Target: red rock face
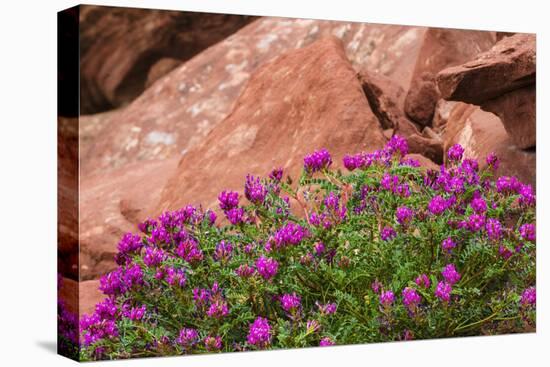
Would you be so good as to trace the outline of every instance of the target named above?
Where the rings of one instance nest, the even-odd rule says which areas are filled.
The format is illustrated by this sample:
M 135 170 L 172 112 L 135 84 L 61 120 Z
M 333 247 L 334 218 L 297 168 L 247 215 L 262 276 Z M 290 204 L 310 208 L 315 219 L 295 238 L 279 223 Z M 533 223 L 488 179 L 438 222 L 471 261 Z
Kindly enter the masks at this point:
M 217 44 L 207 49 L 156 82 L 129 106 L 109 116 L 106 122 L 109 128 L 103 130 L 94 143 L 90 155 L 82 159 L 82 168 L 85 173 L 123 166 L 128 163 L 145 160 L 163 159 L 186 152 L 205 137 L 213 128 L 229 114 L 251 75 L 261 65 L 284 52 L 306 46 L 318 39 L 332 35 L 342 39 L 347 57 L 356 69 L 365 68 L 391 78 L 406 90 L 408 86 L 426 28 L 283 18 L 261 18 Z
M 534 34 L 517 34 L 502 39 L 490 50 L 479 55 L 474 59 L 462 65 L 448 68 L 439 73 L 437 79 L 438 86 L 443 98 L 450 100 L 455 100 L 479 105 L 488 100 L 522 87 L 534 84 L 536 69 L 536 43 Z
M 444 68 L 461 64 L 474 58 L 479 54 L 491 48 L 496 40 L 496 36 L 493 32 L 436 28 L 430 28 L 425 34 L 421 49 L 419 53 L 412 78 L 411 86 L 408 91 L 405 103 L 405 112 L 412 120 L 424 126 L 430 126 L 434 112 L 435 106 L 439 98 L 439 92 L 435 83 L 435 76 Z
M 58 188 L 57 192 L 58 208 L 58 272 L 64 276 L 74 279 L 78 279 L 78 205 L 79 201 L 78 180 L 78 119 L 58 118 Z
M 255 17 L 175 11 L 82 5 L 80 9 L 80 53 L 81 57 L 80 72 L 81 93 L 80 112 L 86 114 L 100 112 L 129 103 L 144 90 L 149 70 L 157 61 L 167 57 L 181 62 L 189 59 L 196 54 L 228 36 L 254 19 Z M 161 77 L 158 67 L 153 76 Z
M 161 191 L 177 164 L 177 160 L 152 161 L 134 164 L 115 170 L 110 171 L 108 176 L 100 173 L 83 178 L 80 183 L 81 192 L 80 197 L 80 279 L 85 280 L 96 278 L 100 275 L 115 268 L 114 256 L 116 252 L 116 247 L 121 237 L 127 232 L 135 232 L 138 223 L 146 218 L 149 206 L 159 200 Z
M 493 151 L 501 161 L 497 176 L 516 176 L 523 182 L 536 186 L 536 153 L 522 150 L 515 146 L 503 126 L 499 118 L 493 114 L 482 110 L 476 106 L 463 103 L 457 103 L 451 112 L 447 122 L 445 144 L 445 151 L 454 144 L 460 144 L 465 148 L 465 157 L 477 159 L 481 168 L 486 166 L 485 158 Z
M 499 116 L 505 128 L 515 145 L 520 148 L 527 149 L 536 146 L 536 88 L 534 85 L 512 91 L 490 100 L 482 104 L 481 108 Z
M 303 164 L 303 157 L 314 150 L 325 148 L 331 152 L 335 166 L 342 166 L 341 159 L 345 153 L 379 149 L 387 142 L 376 117 L 370 109 L 355 72 L 345 55 L 341 42 L 335 38 L 327 38 L 301 49 L 289 52 L 264 65 L 255 72 L 230 115 L 215 128 L 204 141 L 190 149 L 181 160 L 175 173 L 163 191 L 157 212 L 181 207 L 187 204 L 202 204 L 206 207 L 216 207 L 217 195 L 224 189 L 242 189 L 246 174 L 265 175 L 273 168 L 281 167 L 296 180 Z
M 429 136 L 422 136 L 419 127 L 406 116 L 404 111 L 405 97 L 405 91 L 396 83 L 392 80 L 379 74 L 365 72 L 361 72 L 358 76 L 368 100 L 370 107 L 377 117 L 382 126 L 389 135 L 397 134 L 406 138 L 409 146 L 409 152 L 424 155 L 427 159 L 435 162 L 439 164 L 443 162 L 443 145 L 440 137 L 436 134 Z

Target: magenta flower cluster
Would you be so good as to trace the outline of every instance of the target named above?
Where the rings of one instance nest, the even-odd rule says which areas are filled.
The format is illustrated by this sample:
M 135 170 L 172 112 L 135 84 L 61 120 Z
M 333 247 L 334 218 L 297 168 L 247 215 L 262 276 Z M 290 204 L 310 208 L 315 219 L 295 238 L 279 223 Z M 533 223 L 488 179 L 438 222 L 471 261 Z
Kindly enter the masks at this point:
M 304 169 L 306 172 L 313 173 L 325 169 L 329 168 L 332 163 L 332 159 L 329 153 L 326 149 L 322 149 L 309 154 L 304 157 Z
M 332 170 L 332 157 L 325 148 L 304 157 L 304 171 L 298 180 L 283 180 L 283 170 L 277 167 L 266 177 L 247 175 L 244 182 L 245 203 L 241 203 L 238 191 L 226 190 L 219 194 L 218 203 L 226 218 L 219 223 L 213 210 L 190 206 L 139 223 L 140 234 L 125 234 L 118 244 L 115 269 L 100 278 L 100 290 L 107 296 L 90 315 L 82 315 L 79 328 L 62 322 L 64 336 L 82 345 L 82 355 L 89 359 L 180 354 L 342 344 L 370 341 L 407 340 L 428 336 L 449 336 L 497 333 L 503 326 L 514 331 L 534 326 L 536 306 L 534 280 L 536 231 L 534 189 L 513 177 L 492 178 L 500 162 L 493 153 L 482 166 L 464 156 L 464 149 L 457 144 L 447 151 L 447 165 L 436 170 L 420 168 L 418 162 L 409 158 L 407 140 L 394 135 L 383 149 L 344 156 L 343 163 L 351 172 Z M 71 314 L 59 307 L 63 319 L 71 321 Z
M 249 331 L 247 338 L 248 343 L 255 346 L 260 349 L 264 349 L 270 345 L 272 334 L 271 327 L 267 319 L 262 317 L 258 317 L 250 326 Z

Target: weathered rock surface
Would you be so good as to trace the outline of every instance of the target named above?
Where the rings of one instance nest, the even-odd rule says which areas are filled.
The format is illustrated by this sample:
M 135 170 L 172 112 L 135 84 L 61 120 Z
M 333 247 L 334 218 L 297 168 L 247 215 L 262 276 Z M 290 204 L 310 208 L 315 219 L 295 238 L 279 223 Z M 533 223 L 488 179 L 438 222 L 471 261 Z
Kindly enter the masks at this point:
M 160 59 L 169 58 L 184 61 L 233 33 L 256 18 L 246 16 L 130 8 L 80 5 L 80 79 L 81 87 L 80 110 L 83 114 L 96 113 L 126 104 L 139 95 L 144 89 L 149 69 Z M 156 77 L 162 76 L 157 72 Z
M 432 123 L 432 127 L 440 132 L 444 128 L 448 119 L 450 113 L 456 104 L 461 102 L 449 101 L 443 99 L 439 99 L 435 107 L 433 119 Z
M 405 112 L 410 119 L 423 126 L 430 126 L 432 121 L 436 104 L 439 98 L 439 93 L 435 81 L 434 74 L 425 71 L 419 78 L 415 78 L 411 83 L 411 86 L 405 100 Z
M 403 112 L 405 93 L 404 89 L 391 79 L 382 75 L 365 71 L 362 71 L 357 75 L 372 110 L 377 117 L 383 129 L 392 129 L 399 125 L 399 120 L 406 118 Z
M 536 184 L 536 153 L 532 151 L 526 151 L 516 147 L 504 128 L 499 118 L 494 114 L 481 110 L 478 106 L 462 103 L 456 103 L 448 118 L 445 135 L 445 151 L 454 144 L 461 144 L 464 148 L 466 157 L 477 159 L 481 168 L 486 166 L 485 158 L 493 151 L 500 159 L 500 167 L 497 172 L 497 176 L 517 176 L 521 181 L 531 184 L 534 188 Z
M 147 78 L 145 84 L 145 89 L 151 86 L 154 82 L 174 69 L 182 63 L 181 60 L 173 58 L 166 57 L 159 60 L 156 63 L 152 65 L 147 74 Z
M 95 309 L 95 305 L 100 302 L 106 297 L 99 289 L 100 284 L 99 280 L 90 280 L 88 281 L 84 281 L 79 283 L 79 315 L 81 316 L 84 314 L 89 314 L 93 313 Z
M 371 110 L 353 68 L 347 59 L 341 43 L 337 38 L 327 38 L 301 49 L 288 52 L 259 68 L 253 75 L 229 116 L 223 121 L 200 143 L 191 148 L 182 158 L 174 175 L 163 190 L 157 212 L 181 207 L 187 204 L 201 204 L 207 208 L 216 208 L 217 196 L 224 189 L 238 190 L 242 188 L 246 174 L 265 175 L 274 167 L 282 167 L 287 174 L 296 179 L 301 169 L 304 155 L 321 148 L 326 148 L 331 152 L 335 167 L 342 167 L 341 160 L 345 153 L 382 148 L 386 141 L 378 120 Z
M 504 94 L 496 98 L 484 102 L 481 106 L 482 109 L 493 113 L 499 116 L 505 128 L 515 145 L 522 149 L 533 148 L 536 144 L 536 88 L 534 85 L 512 91 Z
M 437 76 L 437 84 L 443 98 L 453 100 L 480 105 L 484 102 L 506 93 L 535 83 L 536 63 L 536 39 L 534 34 L 516 34 L 504 38 L 488 51 L 479 55 L 474 59 L 464 64 L 442 70 Z
M 431 125 L 435 107 L 440 95 L 435 82 L 435 78 L 438 72 L 447 67 L 461 64 L 474 58 L 480 53 L 488 50 L 493 46 L 496 40 L 496 36 L 493 32 L 469 30 L 463 30 L 440 28 L 429 28 L 424 35 L 424 40 L 416 62 L 411 84 L 408 90 L 405 102 L 405 111 L 408 117 L 425 127 Z
M 443 162 L 443 143 L 439 136 L 422 136 L 419 129 L 414 122 L 410 121 L 404 112 L 405 91 L 396 83 L 392 80 L 379 74 L 363 71 L 358 74 L 358 76 L 370 106 L 385 130 L 384 131 L 386 137 L 390 136 L 394 134 L 398 134 L 406 138 L 408 142 L 410 152 L 420 154 L 440 164 Z
M 84 280 L 91 279 L 115 268 L 114 256 L 116 252 L 116 247 L 123 234 L 130 231 L 135 232 L 137 223 L 145 219 L 150 206 L 158 202 L 162 188 L 173 172 L 177 164 L 176 158 L 162 161 L 153 161 L 132 164 L 116 170 L 112 170 L 106 175 L 99 173 L 82 179 L 80 185 L 81 190 L 80 199 L 80 278 Z
M 185 152 L 199 142 L 221 121 L 230 113 L 236 100 L 250 76 L 261 64 L 286 51 L 306 46 L 323 37 L 334 35 L 342 40 L 348 58 L 356 69 L 364 68 L 389 77 L 407 90 L 426 28 L 388 25 L 382 25 L 316 20 L 277 18 L 260 18 L 219 43 L 205 50 L 157 81 L 131 104 L 110 116 L 106 124 L 110 127 L 102 131 L 91 150 L 92 154 L 81 162 L 84 173 L 122 166 L 135 161 L 162 159 Z
M 58 184 L 57 188 L 58 212 L 58 271 L 65 276 L 74 279 L 78 279 L 78 200 L 79 196 L 78 185 L 78 119 L 58 118 Z

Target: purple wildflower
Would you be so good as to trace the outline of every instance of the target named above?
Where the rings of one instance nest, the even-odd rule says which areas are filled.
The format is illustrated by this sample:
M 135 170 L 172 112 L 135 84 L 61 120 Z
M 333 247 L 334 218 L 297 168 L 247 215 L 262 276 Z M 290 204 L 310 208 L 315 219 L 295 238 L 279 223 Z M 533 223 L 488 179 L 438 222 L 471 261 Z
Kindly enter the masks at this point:
M 433 197 L 430 202 L 428 206 L 428 210 L 433 214 L 435 215 L 439 215 L 443 213 L 447 208 L 447 201 L 442 197 L 438 195 L 434 197 Z
M 300 296 L 296 295 L 296 293 L 291 293 L 293 294 L 283 294 L 279 299 L 282 308 L 287 312 L 294 314 L 300 309 L 301 305 L 301 300 Z
M 272 278 L 277 274 L 278 268 L 278 262 L 274 259 L 261 256 L 256 261 L 256 267 L 258 272 L 264 279 L 268 280 Z
M 531 206 L 535 204 L 535 196 L 533 192 L 533 189 L 531 185 L 523 184 L 518 188 L 518 193 L 520 194 L 520 198 L 519 200 L 520 204 L 527 206 Z
M 335 313 L 337 308 L 337 305 L 334 303 L 321 304 L 317 302 L 316 303 L 316 304 L 318 308 L 321 315 L 330 315 Z
M 456 247 L 456 243 L 453 241 L 451 237 L 449 237 L 442 241 L 442 247 L 444 251 L 450 252 Z
M 207 336 L 204 340 L 204 344 L 206 349 L 209 351 L 219 351 L 222 347 L 222 340 L 220 336 L 213 337 L 211 336 Z
M 486 219 L 484 215 L 477 214 L 473 214 L 468 218 L 467 227 L 471 232 L 476 232 L 480 230 L 484 227 Z
M 346 168 L 350 171 L 352 171 L 359 167 L 360 165 L 356 157 L 351 155 L 345 155 L 343 159 L 343 163 L 345 168 Z
M 323 337 L 320 341 L 319 346 L 324 347 L 328 346 L 332 346 L 336 344 L 335 343 L 331 338 L 327 337 Z
M 183 287 L 185 286 L 186 282 L 186 276 L 184 270 L 171 267 L 167 267 L 165 271 L 166 271 L 166 278 L 165 278 L 168 284 L 172 286 L 177 284 L 178 286 Z
M 449 264 L 444 267 L 444 268 L 441 273 L 445 279 L 445 280 L 448 284 L 452 285 L 456 283 L 461 279 L 461 275 L 457 272 L 455 267 L 454 264 Z
M 235 272 L 239 277 L 244 278 L 248 278 L 252 276 L 255 272 L 255 269 L 247 264 L 241 264 L 235 271 Z
M 323 242 L 318 242 L 314 244 L 314 250 L 317 256 L 321 256 L 325 250 L 325 244 L 324 246 Z
M 403 289 L 402 293 L 403 303 L 410 311 L 414 311 L 418 305 L 421 301 L 421 297 L 415 289 L 408 287 L 407 287 Z
M 238 225 L 245 222 L 245 217 L 244 219 L 245 212 L 244 208 L 233 208 L 226 211 L 225 210 L 225 214 L 227 218 L 232 225 Z
M 327 169 L 332 163 L 332 159 L 329 153 L 326 149 L 322 149 L 309 154 L 304 157 L 304 168 L 306 172 L 311 173 L 322 170 L 323 169 Z
M 489 218 L 491 219 L 488 219 L 485 226 L 489 239 L 494 240 L 499 240 L 502 236 L 502 228 L 501 224 L 498 219 L 493 218 Z
M 281 168 L 274 168 L 269 175 L 269 178 L 272 180 L 276 182 L 280 182 L 282 180 L 283 174 L 283 169 Z
M 189 239 L 181 242 L 176 249 L 176 254 L 188 262 L 192 264 L 201 261 L 203 258 L 203 252 L 199 247 L 197 241 L 193 239 Z
M 449 302 L 452 290 L 452 285 L 442 281 L 437 284 L 437 286 L 435 292 L 435 296 L 441 300 L 445 302 Z
M 485 213 L 487 209 L 487 205 L 485 200 L 484 199 L 480 197 L 476 197 L 471 201 L 470 205 L 476 214 L 483 214 Z
M 404 156 L 408 154 L 408 144 L 406 139 L 400 136 L 394 134 L 388 142 L 385 148 L 390 151 L 388 152 L 394 153 L 398 153 L 402 156 Z
M 534 242 L 536 239 L 536 229 L 535 224 L 528 223 L 521 226 L 520 225 L 519 231 L 522 238 L 528 241 Z
M 397 208 L 396 213 L 397 220 L 401 225 L 405 225 L 409 223 L 411 220 L 413 216 L 413 210 L 405 206 L 402 206 Z
M 239 203 L 239 196 L 237 192 L 231 191 L 223 191 L 219 194 L 218 199 L 220 208 L 224 211 L 226 211 L 237 207 Z
M 248 343 L 262 349 L 266 348 L 270 344 L 271 340 L 271 327 L 267 319 L 262 317 L 257 317 L 254 322 L 250 325 L 247 340 Z
M 122 269 L 118 268 L 100 277 L 100 284 L 99 288 L 105 295 L 114 296 L 124 293 L 126 290 L 125 286 L 122 280 Z
M 382 292 L 379 297 L 380 303 L 382 306 L 387 307 L 391 306 L 391 304 L 395 301 L 395 297 L 393 292 L 390 290 L 388 291 L 382 291 Z
M 487 156 L 486 161 L 487 164 L 491 169 L 496 170 L 497 170 L 499 166 L 500 162 L 497 156 L 494 152 L 492 152 Z
M 288 246 L 294 246 L 299 244 L 303 239 L 309 235 L 308 230 L 298 224 L 291 222 L 289 222 L 274 233 L 273 238 L 276 250 Z
M 179 331 L 179 336 L 176 340 L 176 343 L 184 347 L 188 348 L 194 345 L 198 342 L 199 336 L 197 330 L 192 328 L 184 328 Z
M 419 286 L 427 289 L 428 288 L 430 287 L 431 283 L 429 277 L 425 274 L 421 274 L 416 278 L 415 283 Z
M 146 307 L 147 306 L 143 305 L 138 307 L 133 307 L 128 311 L 124 312 L 124 316 L 131 320 L 137 321 L 142 319 L 144 316 L 146 311 Z
M 82 330 L 83 340 L 84 345 L 88 346 L 102 339 L 112 338 L 118 336 L 118 329 L 115 321 L 100 318 L 99 315 L 95 313 L 91 315 L 83 315 L 80 322 L 80 329 Z
M 153 267 L 162 263 L 164 260 L 166 256 L 163 250 L 159 248 L 153 247 L 146 247 L 145 251 L 145 255 L 143 256 L 143 260 L 145 264 L 149 267 Z
M 210 317 L 214 318 L 219 319 L 228 315 L 229 313 L 229 309 L 227 303 L 224 301 L 219 301 L 219 300 L 212 303 L 207 311 L 207 315 Z
M 267 194 L 267 190 L 265 186 L 261 183 L 260 178 L 256 178 L 250 175 L 247 175 L 245 185 L 245 195 L 248 200 L 253 203 L 259 205 L 263 204 L 264 201 Z
M 223 240 L 217 244 L 214 252 L 213 257 L 216 261 L 228 261 L 231 257 L 233 249 L 233 248 L 232 244 L 228 241 Z
M 502 176 L 497 179 L 495 186 L 496 185 L 497 190 L 499 193 L 512 192 L 517 192 L 521 185 L 521 184 L 518 179 L 514 176 L 509 177 L 507 176 Z
M 459 144 L 455 144 L 449 150 L 448 149 L 447 156 L 450 161 L 459 161 L 463 158 L 464 148 Z
M 535 287 L 531 287 L 526 289 L 523 291 L 520 302 L 524 307 L 531 306 L 535 306 L 536 304 L 536 289 Z
M 395 230 L 391 227 L 389 226 L 387 226 L 383 228 L 380 235 L 382 240 L 384 241 L 388 241 L 394 238 L 397 234 Z

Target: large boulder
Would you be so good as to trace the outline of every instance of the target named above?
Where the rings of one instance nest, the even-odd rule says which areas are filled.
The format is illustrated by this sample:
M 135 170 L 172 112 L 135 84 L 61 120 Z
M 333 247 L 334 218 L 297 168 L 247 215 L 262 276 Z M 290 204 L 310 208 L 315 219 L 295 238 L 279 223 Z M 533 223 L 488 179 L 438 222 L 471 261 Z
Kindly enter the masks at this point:
M 137 224 L 147 216 L 151 206 L 157 202 L 163 187 L 177 165 L 177 159 L 130 164 L 120 169 L 112 170 L 106 175 L 100 173 L 83 177 L 80 183 L 80 280 L 86 280 L 95 278 L 102 274 L 115 268 L 114 258 L 118 242 L 124 233 L 136 230 Z
M 424 35 L 424 40 L 416 62 L 411 84 L 405 100 L 405 112 L 412 120 L 424 126 L 431 124 L 435 106 L 439 98 L 439 92 L 435 82 L 435 78 L 438 72 L 447 67 L 461 64 L 474 58 L 480 53 L 488 50 L 494 45 L 496 38 L 494 32 L 440 28 L 430 28 Z
M 461 65 L 447 68 L 441 71 L 437 77 L 438 87 L 443 98 L 479 105 L 486 101 L 500 96 L 506 93 L 535 83 L 536 73 L 536 38 L 534 34 L 517 34 L 504 38 L 488 51 L 479 55 L 472 60 Z
M 416 27 L 313 20 L 278 18 L 261 18 L 248 25 L 226 39 L 207 49 L 158 80 L 131 104 L 108 117 L 107 126 L 95 140 L 89 154 L 82 159 L 82 172 L 88 173 L 122 166 L 131 162 L 160 159 L 183 154 L 199 142 L 221 121 L 229 114 L 251 74 L 264 63 L 284 52 L 306 46 L 323 37 L 334 35 L 342 40 L 348 58 L 356 69 L 365 68 L 388 77 L 407 90 L 426 28 Z
M 347 59 L 342 43 L 335 37 L 320 40 L 308 46 L 282 55 L 256 70 L 229 116 L 224 120 L 200 143 L 191 148 L 182 158 L 174 175 L 163 190 L 156 213 L 181 207 L 187 204 L 201 204 L 206 208 L 216 208 L 217 196 L 223 189 L 242 190 L 245 174 L 266 175 L 273 167 L 282 167 L 287 174 L 296 179 L 302 167 L 304 155 L 325 147 L 331 152 L 335 167 L 342 167 L 343 154 L 382 148 L 386 141 L 378 120 L 371 110 L 355 71 Z
M 246 16 L 131 8 L 82 5 L 78 8 L 80 12 L 80 113 L 87 114 L 103 111 L 126 104 L 139 95 L 144 89 L 149 70 L 159 59 L 170 58 L 181 62 L 189 59 L 201 51 L 223 39 L 256 18 Z M 155 76 L 161 77 L 158 67 Z
M 536 182 L 536 153 L 518 148 L 509 137 L 500 120 L 496 115 L 482 110 L 477 106 L 458 102 L 451 111 L 447 120 L 445 136 L 445 151 L 455 144 L 461 144 L 465 150 L 464 156 L 478 160 L 481 168 L 486 166 L 486 158 L 492 151 L 500 158 L 500 166 L 497 172 L 497 176 L 516 176 L 522 181 L 535 186 Z

